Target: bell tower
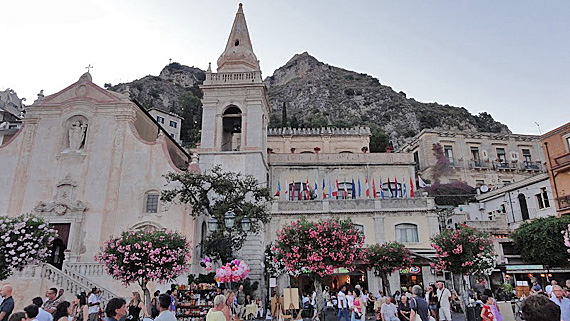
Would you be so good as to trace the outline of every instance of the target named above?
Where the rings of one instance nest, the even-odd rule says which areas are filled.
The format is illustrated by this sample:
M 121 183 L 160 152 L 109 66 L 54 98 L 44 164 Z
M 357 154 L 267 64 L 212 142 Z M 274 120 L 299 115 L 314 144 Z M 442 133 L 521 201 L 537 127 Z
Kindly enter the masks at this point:
M 240 2 L 225 49 L 217 61 L 217 72 L 212 72 L 211 64 L 206 73 L 206 78 L 201 88 L 203 92 L 203 110 L 200 155 L 200 166 L 202 170 L 206 170 L 217 164 L 221 164 L 223 170 L 238 172 L 254 175 L 261 183 L 267 184 L 268 165 L 266 151 L 267 135 L 270 107 L 268 101 L 266 88 L 262 81 L 262 77 L 259 63 L 253 49 L 241 3 Z

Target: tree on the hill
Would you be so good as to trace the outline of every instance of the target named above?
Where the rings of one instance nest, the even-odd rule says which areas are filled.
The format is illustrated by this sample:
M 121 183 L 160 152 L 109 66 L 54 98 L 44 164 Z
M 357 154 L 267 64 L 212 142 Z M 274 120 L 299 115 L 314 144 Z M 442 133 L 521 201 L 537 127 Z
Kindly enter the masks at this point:
M 283 102 L 282 116 L 281 119 L 281 127 L 284 128 L 288 126 L 287 111 L 286 102 Z
M 549 266 L 553 266 L 566 265 L 570 257 L 564 242 L 564 236 L 562 233 L 567 230 L 570 223 L 570 217 L 566 216 L 560 217 L 552 217 L 538 218 L 530 222 L 525 222 L 510 235 L 513 240 L 515 250 L 520 253 L 523 260 L 530 263 L 540 263 Z
M 149 282 L 165 283 L 173 280 L 189 270 L 188 266 L 191 256 L 191 247 L 186 238 L 177 232 L 161 230 L 150 232 L 140 230 L 138 231 L 125 231 L 118 237 L 113 237 L 104 243 L 102 251 L 95 257 L 96 261 L 104 263 L 107 273 L 127 286 L 133 283 L 137 283 L 143 291 L 147 308 L 150 312 L 150 293 L 147 286 Z
M 51 254 L 49 248 L 51 244 L 57 235 L 56 231 L 50 228 L 48 224 L 41 218 L 29 214 L 16 217 L 0 217 L 0 280 L 6 279 L 16 270 L 21 271 L 24 267 L 28 265 L 47 261 Z
M 373 270 L 375 274 L 381 276 L 384 290 L 385 293 L 391 293 L 388 277 L 389 275 L 398 270 L 410 267 L 412 263 L 411 252 L 403 244 L 396 242 L 389 242 L 382 244 L 374 244 L 366 249 L 366 256 L 369 263 L 368 267 Z
M 176 201 L 188 204 L 192 207 L 191 216 L 205 215 L 218 220 L 217 229 L 208 235 L 203 244 L 205 254 L 216 260 L 220 260 L 224 263 L 230 262 L 233 257 L 233 253 L 241 248 L 248 234 L 254 234 L 258 232 L 262 225 L 269 222 L 270 214 L 266 203 L 271 200 L 269 189 L 260 185 L 259 181 L 251 175 L 244 175 L 240 173 L 224 172 L 220 166 L 216 166 L 204 173 L 185 172 L 181 173 L 170 173 L 165 176 L 167 180 L 174 188 L 162 191 L 161 197 L 162 201 L 171 202 Z M 224 226 L 225 217 L 228 212 L 233 212 L 235 222 L 232 228 Z M 244 230 L 242 222 L 249 221 L 249 230 Z
M 184 118 L 181 124 L 181 140 L 191 146 L 195 146 L 200 140 L 200 135 L 202 111 L 202 104 L 200 99 L 202 94 L 200 90 L 196 91 L 193 86 L 191 89 L 183 92 L 179 99 L 181 106 L 181 117 Z
M 293 275 L 307 275 L 312 278 L 317 295 L 316 302 L 319 316 L 323 308 L 322 285 L 322 278 L 333 273 L 336 268 L 345 268 L 352 272 L 358 263 L 366 265 L 367 261 L 363 247 L 364 239 L 363 233 L 355 227 L 350 219 L 343 220 L 335 219 L 312 221 L 303 218 L 284 226 L 277 234 L 277 239 L 272 249 L 276 256 L 271 260 L 284 262 L 286 270 Z

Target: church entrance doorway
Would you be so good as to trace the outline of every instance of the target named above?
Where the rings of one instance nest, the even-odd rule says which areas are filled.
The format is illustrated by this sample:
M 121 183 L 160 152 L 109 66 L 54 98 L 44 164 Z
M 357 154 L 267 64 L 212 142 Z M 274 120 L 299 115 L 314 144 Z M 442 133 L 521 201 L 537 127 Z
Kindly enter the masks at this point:
M 64 254 L 68 244 L 69 237 L 71 224 L 69 223 L 61 223 L 59 224 L 50 224 L 50 227 L 57 231 L 58 236 L 53 242 L 51 248 L 51 255 L 49 259 L 48 258 L 48 263 L 59 269 L 61 269 L 65 258 Z

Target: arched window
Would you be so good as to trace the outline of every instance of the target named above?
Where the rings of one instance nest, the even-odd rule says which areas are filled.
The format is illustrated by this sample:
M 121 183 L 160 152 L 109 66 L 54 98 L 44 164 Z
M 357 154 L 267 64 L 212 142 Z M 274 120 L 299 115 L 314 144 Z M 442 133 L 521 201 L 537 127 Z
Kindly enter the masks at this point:
M 223 129 L 221 151 L 239 151 L 241 147 L 241 143 L 242 137 L 241 138 L 242 128 L 242 112 L 237 106 L 231 105 L 224 112 L 222 118 L 222 125 Z
M 399 224 L 395 226 L 396 241 L 402 243 L 418 243 L 419 241 L 417 225 L 413 224 L 405 223 L 401 224 Z
M 145 193 L 144 204 L 143 212 L 146 213 L 158 213 L 159 199 L 159 192 L 157 191 L 149 191 Z
M 518 197 L 519 205 L 521 210 L 522 220 L 528 220 L 529 218 L 529 213 L 527 205 L 526 198 L 524 194 L 519 194 Z

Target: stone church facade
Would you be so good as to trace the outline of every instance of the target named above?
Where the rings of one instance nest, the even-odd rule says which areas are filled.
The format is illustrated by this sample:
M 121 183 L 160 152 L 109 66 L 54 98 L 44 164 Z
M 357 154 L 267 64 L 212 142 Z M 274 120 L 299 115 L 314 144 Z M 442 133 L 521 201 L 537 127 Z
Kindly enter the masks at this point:
M 167 184 L 162 175 L 173 171 L 180 172 L 197 167 L 186 152 L 159 127 L 147 113 L 127 96 L 102 89 L 93 83 L 90 74 L 86 73 L 76 82 L 59 92 L 45 97 L 40 96 L 27 110 L 21 130 L 0 148 L 0 162 L 4 171 L 0 178 L 0 214 L 10 216 L 31 213 L 44 217 L 60 233 L 54 244 L 51 264 L 25 270 L 25 274 L 17 273 L 7 281 L 15 286 L 15 295 L 20 307 L 52 286 L 65 288 L 70 295 L 89 290 L 91 285 L 104 287 L 107 296 L 129 294 L 128 290 L 106 276 L 101 265 L 94 262 L 94 257 L 105 240 L 126 230 L 176 229 L 191 237 L 194 223 L 189 214 L 191 209 L 175 204 L 162 204 L 159 200 L 159 193 Z

